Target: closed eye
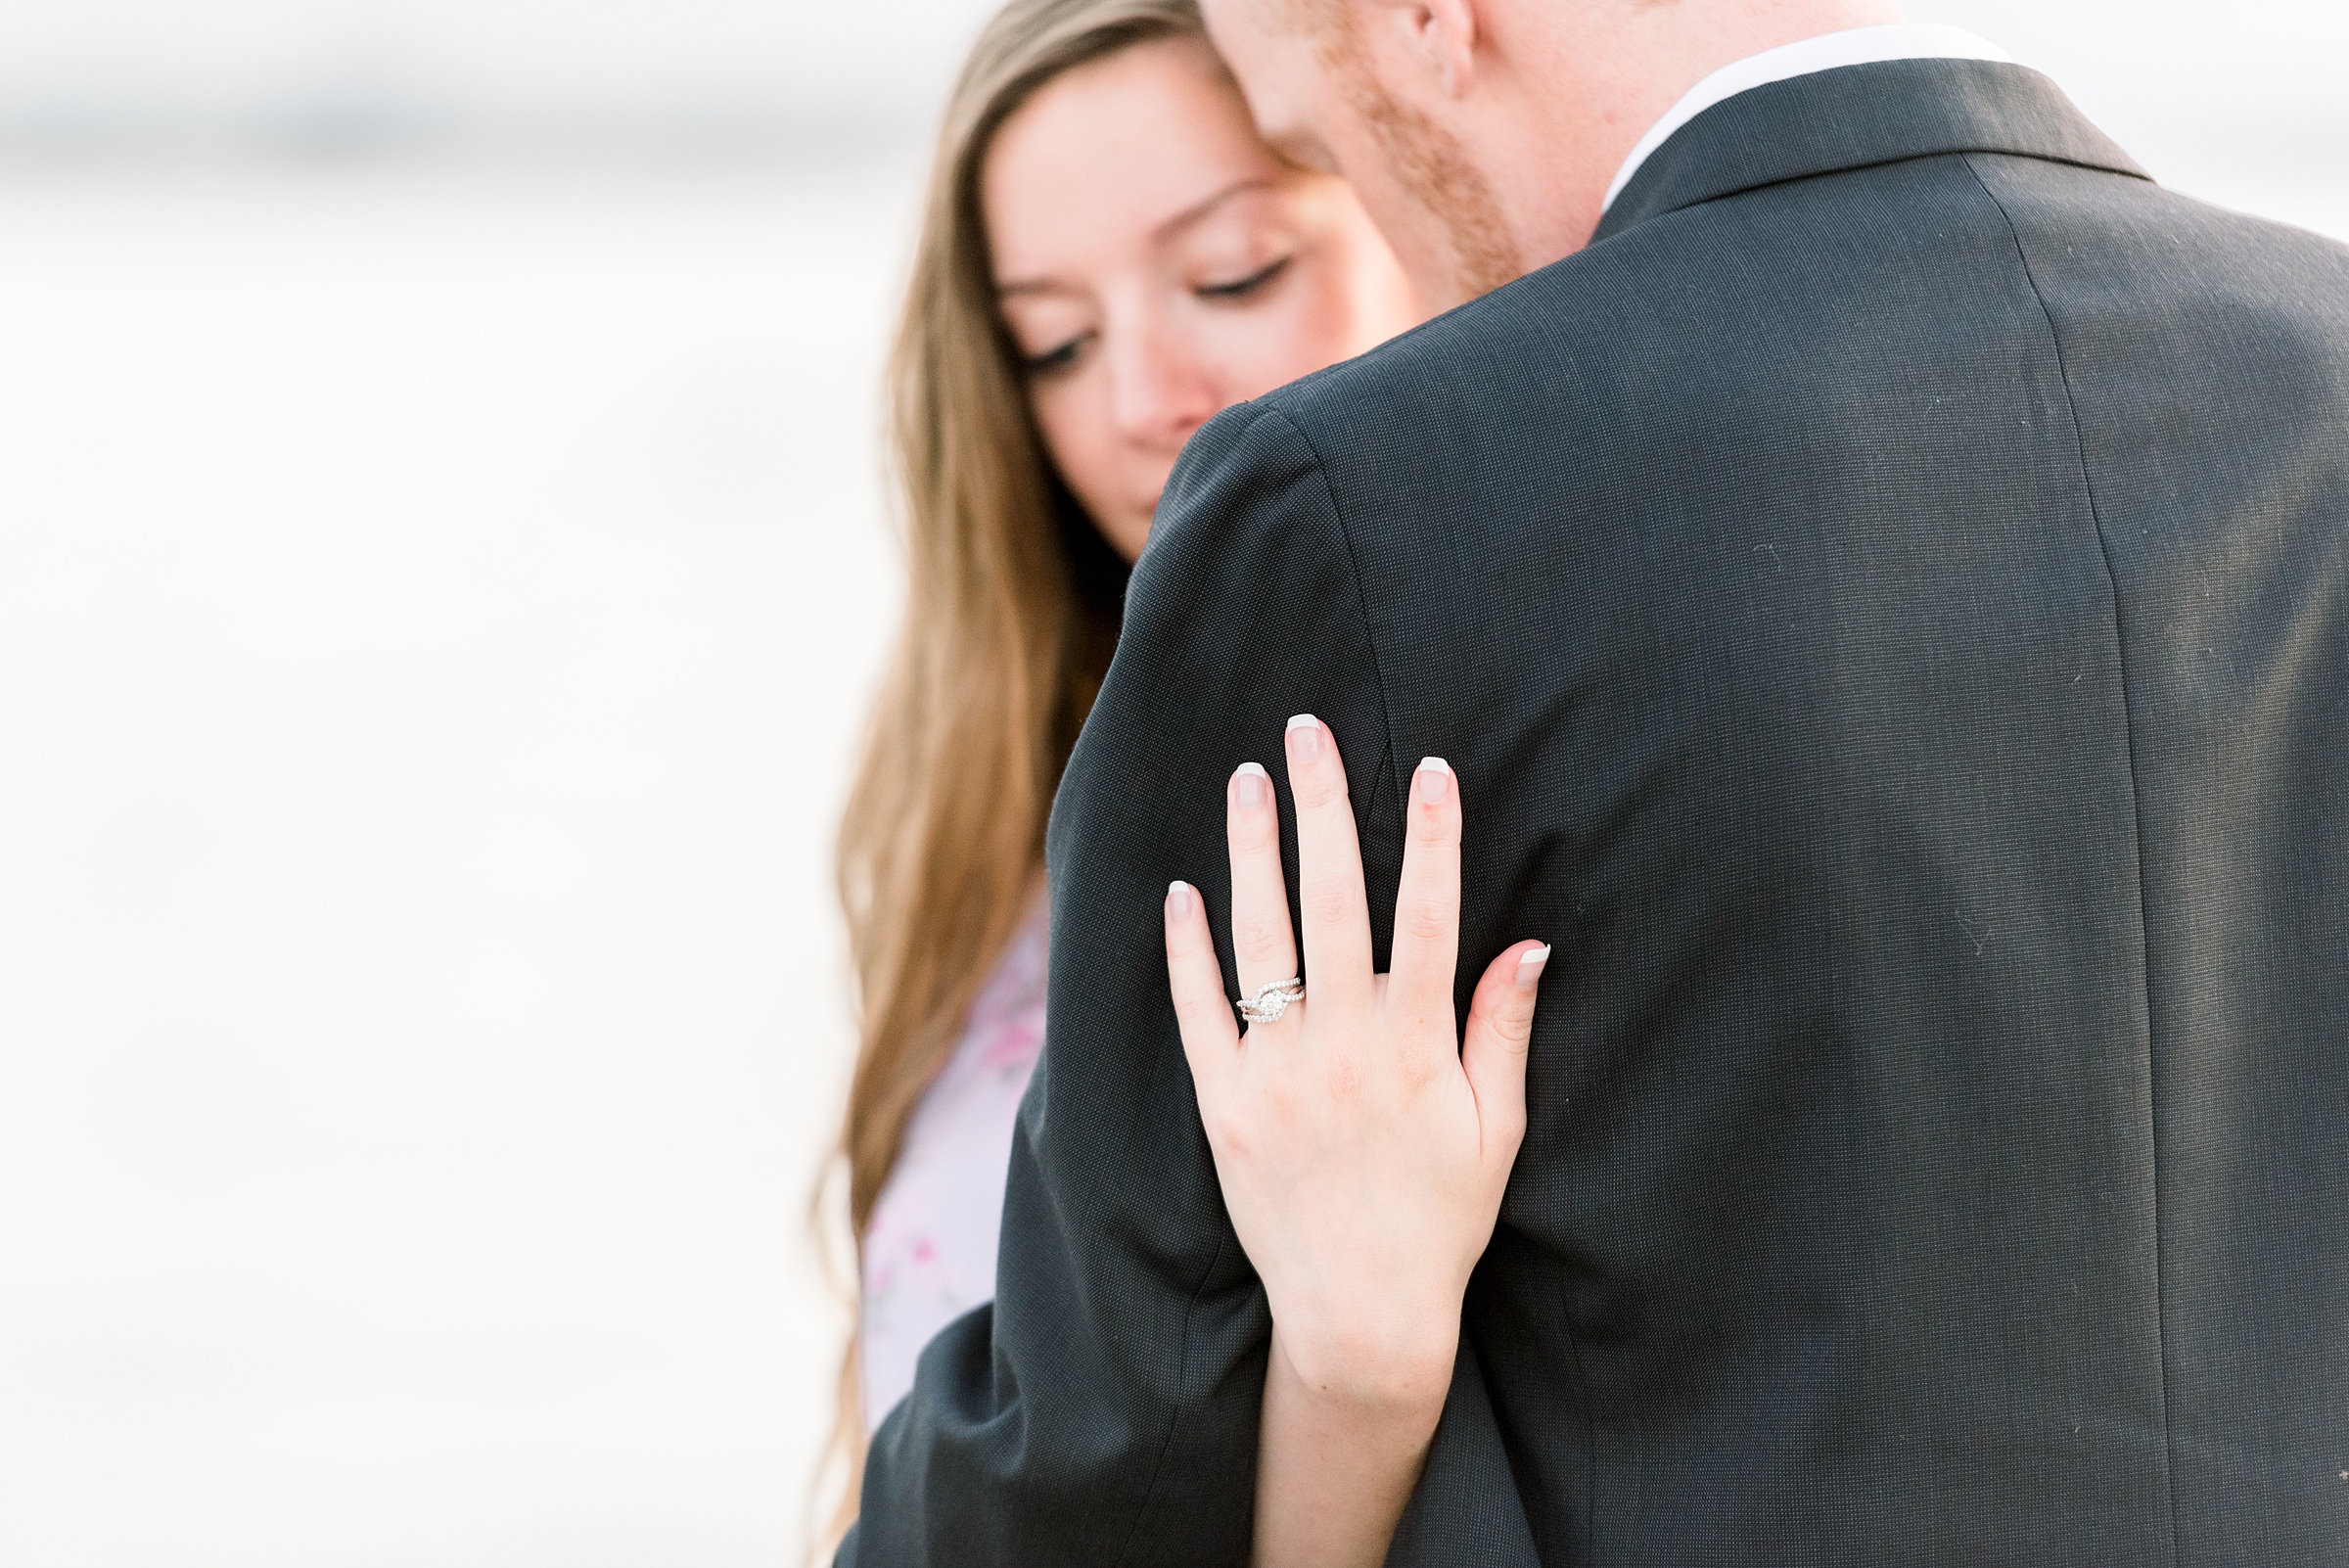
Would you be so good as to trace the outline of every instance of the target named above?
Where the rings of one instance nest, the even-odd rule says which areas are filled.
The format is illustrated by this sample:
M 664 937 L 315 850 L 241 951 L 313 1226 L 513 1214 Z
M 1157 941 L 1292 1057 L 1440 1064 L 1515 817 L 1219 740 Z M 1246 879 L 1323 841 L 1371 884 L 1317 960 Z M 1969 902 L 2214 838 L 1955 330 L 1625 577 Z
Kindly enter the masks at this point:
M 1047 377 L 1067 370 L 1074 366 L 1083 347 L 1096 334 L 1087 332 L 1044 352 L 1023 357 L 1023 369 L 1031 377 Z
M 1199 298 L 1217 300 L 1233 300 L 1245 299 L 1264 289 L 1287 269 L 1293 257 L 1283 256 L 1256 272 L 1245 277 L 1228 283 L 1200 286 L 1194 291 Z

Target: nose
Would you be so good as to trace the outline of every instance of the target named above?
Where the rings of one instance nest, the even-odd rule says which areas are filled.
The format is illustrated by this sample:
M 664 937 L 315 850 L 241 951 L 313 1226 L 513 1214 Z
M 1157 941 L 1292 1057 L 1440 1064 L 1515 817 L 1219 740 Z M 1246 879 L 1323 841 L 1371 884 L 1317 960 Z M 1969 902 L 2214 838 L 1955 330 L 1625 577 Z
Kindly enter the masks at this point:
M 1151 450 L 1177 451 L 1193 433 L 1224 407 L 1219 378 L 1177 323 L 1146 316 L 1122 323 L 1122 329 L 1104 335 L 1114 428 L 1124 439 Z

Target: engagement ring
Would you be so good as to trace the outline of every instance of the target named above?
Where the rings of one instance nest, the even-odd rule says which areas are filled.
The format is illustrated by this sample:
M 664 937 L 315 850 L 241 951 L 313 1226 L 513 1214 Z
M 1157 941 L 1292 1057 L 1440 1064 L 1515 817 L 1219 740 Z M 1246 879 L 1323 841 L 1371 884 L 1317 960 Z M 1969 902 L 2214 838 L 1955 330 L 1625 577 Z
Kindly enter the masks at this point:
M 1305 988 L 1301 977 L 1264 986 L 1252 999 L 1239 999 L 1234 1002 L 1241 1017 L 1251 1024 L 1267 1024 L 1279 1021 L 1292 1003 L 1303 999 Z

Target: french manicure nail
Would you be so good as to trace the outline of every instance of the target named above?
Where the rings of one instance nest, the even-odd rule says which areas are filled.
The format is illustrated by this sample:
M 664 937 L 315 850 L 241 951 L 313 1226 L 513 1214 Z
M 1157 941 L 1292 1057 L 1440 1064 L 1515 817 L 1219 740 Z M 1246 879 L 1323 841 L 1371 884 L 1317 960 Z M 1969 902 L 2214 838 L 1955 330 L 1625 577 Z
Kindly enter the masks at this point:
M 1417 771 L 1417 789 L 1421 800 L 1429 804 L 1440 804 L 1445 800 L 1452 774 L 1448 762 L 1439 758 L 1429 758 L 1422 761 Z
M 1517 974 L 1517 986 L 1522 991 L 1530 991 L 1536 987 L 1552 952 L 1550 945 L 1545 945 L 1538 948 L 1529 950 L 1521 957 Z
M 1259 810 L 1269 804 L 1271 788 L 1269 774 L 1262 765 L 1251 761 L 1240 766 L 1235 775 L 1235 794 L 1240 807 Z
M 1294 756 L 1300 759 L 1310 759 L 1318 755 L 1321 743 L 1322 732 L 1319 720 L 1312 715 L 1299 715 L 1289 720 L 1287 726 L 1288 743 Z
M 1182 923 L 1190 918 L 1192 910 L 1192 892 L 1186 883 L 1176 880 L 1170 884 L 1166 906 L 1167 918 L 1174 923 Z

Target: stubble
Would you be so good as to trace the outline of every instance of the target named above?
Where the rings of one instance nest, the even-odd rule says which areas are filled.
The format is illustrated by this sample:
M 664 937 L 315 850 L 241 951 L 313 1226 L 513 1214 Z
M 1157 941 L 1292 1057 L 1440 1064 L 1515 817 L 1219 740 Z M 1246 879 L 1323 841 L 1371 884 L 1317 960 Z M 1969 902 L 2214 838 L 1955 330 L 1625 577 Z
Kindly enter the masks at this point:
M 1398 182 L 1436 219 L 1449 238 L 1456 286 L 1463 300 L 1480 297 L 1523 275 L 1522 257 L 1500 204 L 1485 176 L 1468 158 L 1458 137 L 1416 107 L 1395 97 L 1377 81 L 1342 4 L 1327 0 L 1289 0 L 1311 9 L 1320 63 L 1341 82 L 1349 108 L 1364 121 Z

